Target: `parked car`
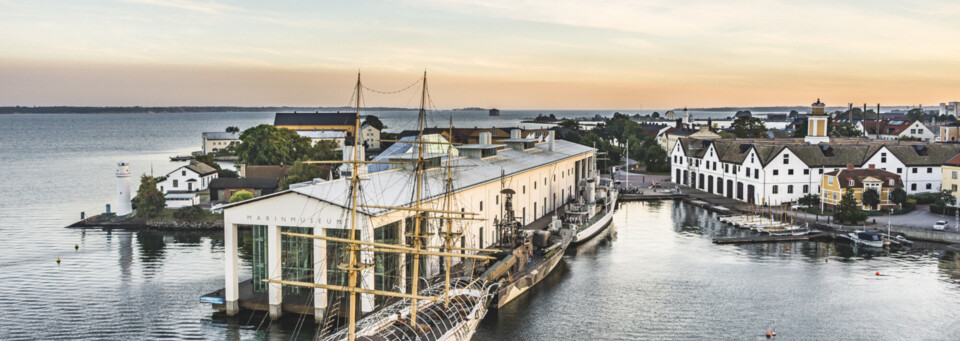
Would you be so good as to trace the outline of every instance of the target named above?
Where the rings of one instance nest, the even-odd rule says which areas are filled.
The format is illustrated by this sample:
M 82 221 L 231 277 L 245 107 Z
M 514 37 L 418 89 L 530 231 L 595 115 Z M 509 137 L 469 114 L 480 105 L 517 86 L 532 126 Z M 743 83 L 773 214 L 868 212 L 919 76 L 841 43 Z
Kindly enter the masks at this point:
M 949 227 L 947 221 L 943 220 L 939 220 L 941 221 L 938 221 L 934 224 L 933 229 L 938 230 L 944 230 L 948 228 Z
M 794 210 L 800 210 L 809 208 L 809 206 L 807 205 L 795 204 L 790 207 Z

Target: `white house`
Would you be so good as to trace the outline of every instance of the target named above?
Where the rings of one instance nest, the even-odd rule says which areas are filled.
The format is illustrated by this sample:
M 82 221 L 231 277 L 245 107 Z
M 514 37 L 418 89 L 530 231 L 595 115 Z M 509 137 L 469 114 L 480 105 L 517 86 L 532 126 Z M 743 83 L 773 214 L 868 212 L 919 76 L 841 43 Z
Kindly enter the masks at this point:
M 794 201 L 807 193 L 820 194 L 820 175 L 852 165 L 862 168 L 876 167 L 901 175 L 906 191 L 910 194 L 934 192 L 939 191 L 941 186 L 941 165 L 960 152 L 960 146 L 951 144 L 933 144 L 904 141 L 883 141 L 860 139 L 835 139 L 831 142 L 816 144 L 806 144 L 797 139 L 754 139 L 706 140 L 691 138 L 680 138 L 671 150 L 671 175 L 674 182 L 712 193 L 752 203 L 768 203 L 777 204 Z
M 937 136 L 934 132 L 919 121 L 906 121 L 900 120 L 896 121 L 884 120 L 857 121 L 856 127 L 863 132 L 864 136 L 870 139 L 891 140 L 896 140 L 902 138 L 912 138 L 927 142 L 933 142 Z
M 216 132 L 202 132 L 202 151 L 204 154 L 216 152 L 233 144 L 239 144 L 241 141 L 239 137 L 240 133 Z
M 360 128 L 360 135 L 361 139 L 360 142 L 368 148 L 376 150 L 380 150 L 380 137 L 381 133 L 379 129 L 369 124 L 363 124 Z
M 171 192 L 193 192 L 206 190 L 210 182 L 218 176 L 217 170 L 209 165 L 195 161 L 191 161 L 188 165 L 182 166 L 167 174 L 165 179 L 157 184 L 158 189 L 165 194 Z
M 311 139 L 311 145 L 315 145 L 321 141 L 332 141 L 336 143 L 337 149 L 341 149 L 344 147 L 346 132 L 341 130 L 297 130 L 297 134 L 302 137 L 306 137 Z

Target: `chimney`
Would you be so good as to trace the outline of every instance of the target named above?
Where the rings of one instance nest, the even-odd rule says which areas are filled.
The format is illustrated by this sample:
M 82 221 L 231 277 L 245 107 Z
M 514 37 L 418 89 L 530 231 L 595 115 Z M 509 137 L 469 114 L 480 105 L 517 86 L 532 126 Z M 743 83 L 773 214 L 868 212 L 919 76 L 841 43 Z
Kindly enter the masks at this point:
M 846 169 L 851 170 L 855 169 L 854 165 L 852 164 L 847 164 Z
M 551 130 L 550 130 L 547 137 L 548 149 L 551 152 L 555 150 L 555 131 Z
M 483 132 L 479 134 L 479 139 L 478 143 L 481 144 L 492 144 L 491 132 Z
M 675 126 L 677 129 L 681 129 L 682 127 L 682 119 L 676 119 L 676 126 Z
M 875 164 L 869 164 L 868 167 L 868 169 L 875 169 Z
M 517 139 L 521 138 L 521 130 L 519 129 L 512 129 L 510 133 L 510 138 L 513 139 Z

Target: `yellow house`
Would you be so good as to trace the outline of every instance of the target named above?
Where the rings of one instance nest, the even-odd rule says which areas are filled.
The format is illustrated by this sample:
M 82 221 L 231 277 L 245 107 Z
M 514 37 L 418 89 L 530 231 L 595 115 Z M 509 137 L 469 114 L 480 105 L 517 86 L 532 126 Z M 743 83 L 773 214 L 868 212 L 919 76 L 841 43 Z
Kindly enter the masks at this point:
M 852 189 L 858 205 L 864 210 L 871 210 L 891 208 L 896 205 L 888 198 L 894 188 L 903 187 L 900 176 L 894 173 L 879 169 L 875 169 L 872 164 L 869 169 L 857 169 L 851 164 L 846 168 L 823 174 L 821 181 L 821 200 L 825 207 L 833 207 L 838 205 L 847 189 Z M 864 191 L 872 188 L 880 194 L 880 202 L 879 207 L 870 207 L 862 205 L 862 195 Z
M 956 155 L 942 166 L 942 189 L 951 191 L 953 196 L 956 198 L 960 198 L 960 189 L 957 188 L 960 186 L 960 168 L 960 155 Z
M 297 131 L 307 130 L 322 131 L 344 131 L 346 136 L 350 137 L 354 135 L 356 128 L 356 113 L 295 113 L 276 113 L 275 116 L 274 126 L 278 128 L 284 128 Z

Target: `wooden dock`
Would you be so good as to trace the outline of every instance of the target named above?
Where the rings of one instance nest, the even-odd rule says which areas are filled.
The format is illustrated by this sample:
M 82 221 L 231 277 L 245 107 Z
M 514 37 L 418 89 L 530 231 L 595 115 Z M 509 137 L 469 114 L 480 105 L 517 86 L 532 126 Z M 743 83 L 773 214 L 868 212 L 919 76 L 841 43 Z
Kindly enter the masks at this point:
M 680 199 L 684 197 L 684 195 L 680 194 L 654 193 L 647 194 L 618 194 L 618 201 L 622 202 L 635 201 L 671 200 L 676 199 Z
M 799 236 L 783 236 L 759 235 L 735 237 L 716 238 L 712 241 L 716 244 L 735 244 L 758 243 L 771 243 L 786 242 L 805 241 L 813 239 L 826 238 L 832 238 L 831 234 L 823 232 Z

